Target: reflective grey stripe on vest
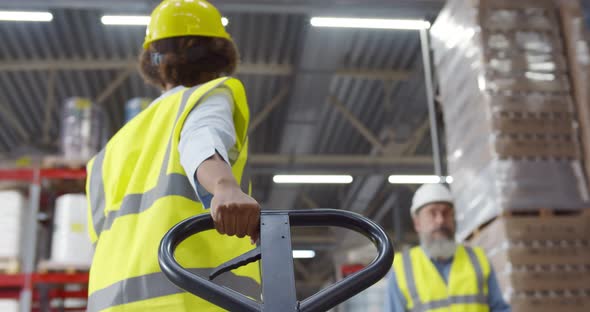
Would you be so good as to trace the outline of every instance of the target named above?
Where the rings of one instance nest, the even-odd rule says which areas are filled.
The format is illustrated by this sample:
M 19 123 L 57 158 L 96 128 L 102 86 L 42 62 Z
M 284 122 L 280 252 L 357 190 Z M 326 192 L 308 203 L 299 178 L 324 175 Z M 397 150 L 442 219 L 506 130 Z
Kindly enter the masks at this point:
M 97 312 L 115 306 L 163 296 L 178 294 L 185 292 L 170 282 L 162 272 L 149 274 L 124 280 L 97 291 L 90 295 L 88 299 L 88 303 L 87 312 Z M 215 283 L 232 289 L 245 295 L 256 299 L 260 298 L 260 286 L 256 281 L 248 277 L 239 276 L 227 271 L 214 280 Z M 190 269 L 191 272 L 198 275 L 206 278 L 211 270 L 205 268 L 201 269 Z
M 169 196 L 180 196 L 193 201 L 197 201 L 196 195 L 194 190 L 188 182 L 187 177 L 181 174 L 170 174 L 160 179 L 156 187 L 143 194 L 132 194 L 125 196 L 120 209 L 113 211 L 109 211 L 102 230 L 109 230 L 116 219 L 122 216 L 140 213 L 150 208 L 159 199 Z
M 446 307 L 452 304 L 487 304 L 487 297 L 482 295 L 467 295 L 465 296 L 452 296 L 446 299 L 432 301 L 427 303 L 423 303 L 415 304 L 411 311 L 414 312 L 425 312 L 431 310 L 442 308 Z
M 417 289 L 413 272 L 413 268 L 411 259 L 410 254 L 410 250 L 406 248 L 404 251 L 402 256 L 403 260 L 404 273 L 406 278 L 406 282 L 408 287 L 409 293 L 415 306 L 421 303 L 420 299 L 418 295 Z
M 104 186 L 102 176 L 102 169 L 106 147 L 100 153 L 96 155 L 91 171 L 90 179 L 89 180 L 90 186 L 88 195 L 90 200 L 94 229 L 98 237 L 103 227 L 104 220 L 105 198 Z
M 478 294 L 483 295 L 484 295 L 484 277 L 482 269 L 480 263 L 475 254 L 474 250 L 470 247 L 464 247 L 467 252 L 470 259 L 472 265 L 475 271 L 477 280 Z
M 252 195 L 250 191 L 251 183 L 251 168 L 249 165 L 249 158 L 246 158 L 246 161 L 243 169 L 240 183 L 240 187 L 243 192 L 249 195 Z M 246 138 L 244 145 L 248 145 L 248 138 Z

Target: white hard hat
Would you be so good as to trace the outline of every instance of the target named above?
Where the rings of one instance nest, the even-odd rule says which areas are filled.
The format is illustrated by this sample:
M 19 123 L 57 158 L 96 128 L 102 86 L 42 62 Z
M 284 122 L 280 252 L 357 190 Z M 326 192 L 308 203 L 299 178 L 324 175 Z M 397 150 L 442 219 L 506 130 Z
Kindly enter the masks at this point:
M 417 211 L 424 206 L 428 204 L 433 203 L 441 202 L 446 203 L 453 204 L 453 199 L 452 195 L 447 187 L 442 184 L 425 184 L 420 187 L 416 191 L 412 200 L 411 213 L 412 215 L 416 215 Z

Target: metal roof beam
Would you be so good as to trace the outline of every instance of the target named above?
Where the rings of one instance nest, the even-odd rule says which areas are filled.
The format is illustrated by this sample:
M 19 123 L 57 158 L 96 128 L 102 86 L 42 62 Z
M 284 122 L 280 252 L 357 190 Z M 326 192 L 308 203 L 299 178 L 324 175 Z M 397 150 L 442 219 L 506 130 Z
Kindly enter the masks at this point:
M 332 104 L 345 118 L 349 122 L 368 142 L 372 144 L 373 147 L 379 151 L 384 151 L 384 146 L 377 136 L 371 132 L 371 130 L 364 125 L 351 111 L 347 109 L 345 105 L 338 99 L 335 96 L 331 95 L 328 98 L 328 103 Z
M 413 156 L 409 157 L 389 156 L 353 155 L 331 154 L 327 155 L 275 154 L 254 154 L 249 157 L 248 163 L 253 166 L 262 165 L 323 165 L 330 166 L 379 165 L 396 165 L 401 166 L 410 165 L 432 165 L 432 158 L 428 156 Z
M 250 124 L 248 131 L 250 134 L 254 132 L 259 125 L 268 118 L 273 110 L 281 104 L 288 95 L 290 90 L 290 86 L 285 84 L 280 90 L 264 107 L 259 113 L 255 116 Z
M 300 155 L 274 154 L 254 154 L 249 157 L 249 165 L 252 169 L 252 174 L 256 175 L 293 174 L 346 174 L 356 176 L 375 176 L 375 184 L 367 187 L 372 188 L 377 187 L 385 182 L 387 175 L 395 173 L 402 174 L 432 174 L 432 169 L 433 163 L 431 158 L 415 156 L 411 157 L 392 157 L 388 156 L 378 157 L 367 155 Z M 352 206 L 363 206 L 358 203 Z
M 100 105 L 118 89 L 128 78 L 131 75 L 132 71 L 130 68 L 120 71 L 115 78 L 107 85 L 95 99 L 95 103 Z
M 73 70 L 115 70 L 129 68 L 137 68 L 138 64 L 136 60 L 114 59 L 96 59 L 92 60 L 70 59 L 51 59 L 47 60 L 7 61 L 0 62 L 0 72 L 48 71 L 55 70 L 60 70 L 64 71 Z M 377 80 L 407 80 L 412 72 L 401 70 L 356 69 L 319 70 L 311 69 L 307 70 L 303 69 L 297 73 L 306 74 L 346 77 L 358 79 Z M 240 64 L 238 67 L 238 74 L 251 75 L 291 76 L 295 71 L 292 65 L 264 64 Z
M 6 123 L 14 129 L 21 137 L 24 142 L 28 142 L 31 138 L 30 134 L 19 121 L 15 113 L 12 109 L 12 107 L 4 103 L 0 103 L 0 111 L 2 116 Z

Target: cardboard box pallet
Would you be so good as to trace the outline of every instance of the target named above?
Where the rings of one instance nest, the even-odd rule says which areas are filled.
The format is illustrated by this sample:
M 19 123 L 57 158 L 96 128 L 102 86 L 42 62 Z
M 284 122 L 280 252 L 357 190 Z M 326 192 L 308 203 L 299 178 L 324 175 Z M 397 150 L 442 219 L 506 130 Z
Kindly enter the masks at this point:
M 527 134 L 522 135 L 516 134 L 501 134 L 492 137 L 494 144 L 494 153 L 500 158 L 556 158 L 579 159 L 580 151 L 577 139 L 570 134 L 564 135 Z
M 539 158 L 564 159 L 580 159 L 580 144 L 573 134 L 547 133 L 509 133 L 503 132 L 485 133 L 478 133 L 474 132 L 465 136 L 465 142 L 455 141 L 449 143 L 449 151 L 461 150 L 462 155 L 468 156 L 476 153 L 482 149 L 492 157 L 501 159 L 512 158 L 516 159 Z
M 590 264 L 590 241 L 583 239 L 578 240 L 562 241 L 555 240 L 521 241 L 505 241 L 496 246 L 494 246 L 487 252 L 494 267 L 501 267 L 507 265 L 515 266 L 538 265 L 569 265 L 578 266 Z
M 496 114 L 508 116 L 520 115 L 527 118 L 534 119 L 535 115 L 542 119 L 544 115 L 555 116 L 565 116 L 577 118 L 576 110 L 571 96 L 565 95 L 544 94 L 538 93 L 532 93 L 523 95 L 486 95 L 486 96 L 474 94 L 463 98 L 452 97 L 448 98 L 442 98 L 441 101 L 450 105 L 445 106 L 444 116 L 447 127 L 455 128 L 453 122 L 474 122 L 477 120 L 488 120 Z
M 485 112 L 476 111 L 476 109 L 466 109 L 460 118 L 445 117 L 449 125 L 445 128 L 449 144 L 454 145 L 469 143 L 469 139 L 465 137 L 467 131 L 476 132 L 468 137 L 475 137 L 479 135 L 504 134 L 530 134 L 551 136 L 560 135 L 568 135 L 573 136 L 577 134 L 576 125 L 577 119 L 575 113 L 565 112 L 542 112 L 520 111 L 497 110 L 493 111 L 490 109 Z
M 574 291 L 588 288 L 590 284 L 590 265 L 540 265 L 510 266 L 506 266 L 499 268 L 496 274 L 500 287 L 508 293 L 535 292 L 558 290 L 569 290 Z
M 511 213 L 502 215 L 475 231 L 468 240 L 470 244 L 484 248 L 489 257 L 503 291 L 507 294 L 520 294 L 528 292 L 551 291 L 576 291 L 590 289 L 590 221 L 590 210 L 563 212 L 543 209 L 536 212 L 522 213 Z
M 558 311 L 571 312 L 586 312 L 590 311 L 590 293 L 586 290 L 581 290 L 581 291 L 557 293 L 542 293 L 520 294 L 512 296 L 510 300 L 512 311 L 517 312 L 554 312 Z
M 557 211 L 550 209 L 539 209 L 529 212 L 507 212 L 499 216 L 488 224 L 484 225 L 475 231 L 468 239 L 470 243 L 490 247 L 507 240 L 522 241 L 551 240 L 574 240 L 586 238 L 590 238 L 590 209 L 570 211 Z

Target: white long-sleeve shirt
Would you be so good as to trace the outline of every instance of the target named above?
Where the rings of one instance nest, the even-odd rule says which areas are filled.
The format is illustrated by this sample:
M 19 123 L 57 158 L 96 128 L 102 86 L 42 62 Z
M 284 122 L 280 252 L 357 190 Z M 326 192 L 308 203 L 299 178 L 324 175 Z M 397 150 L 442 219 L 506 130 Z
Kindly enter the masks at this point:
M 230 166 L 237 156 L 237 152 L 233 148 L 236 142 L 236 133 L 233 118 L 234 101 L 231 92 L 225 88 L 216 88 L 206 98 L 202 99 L 200 104 L 194 108 L 187 117 L 182 128 L 178 148 L 181 163 L 199 199 L 205 208 L 209 208 L 212 194 L 199 184 L 195 175 L 198 168 L 204 161 L 212 156 L 217 152 Z M 162 94 L 154 103 L 162 98 L 186 89 L 184 86 L 178 86 Z

